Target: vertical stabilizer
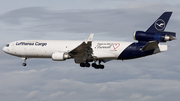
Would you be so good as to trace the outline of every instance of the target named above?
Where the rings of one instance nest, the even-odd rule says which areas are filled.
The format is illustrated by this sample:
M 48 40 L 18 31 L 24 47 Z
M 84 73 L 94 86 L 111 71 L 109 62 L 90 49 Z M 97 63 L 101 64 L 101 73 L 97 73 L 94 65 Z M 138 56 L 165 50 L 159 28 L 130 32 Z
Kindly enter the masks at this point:
M 168 22 L 171 16 L 172 12 L 164 12 L 151 26 L 145 31 L 147 32 L 156 33 L 164 31 L 164 29 L 165 29 Z

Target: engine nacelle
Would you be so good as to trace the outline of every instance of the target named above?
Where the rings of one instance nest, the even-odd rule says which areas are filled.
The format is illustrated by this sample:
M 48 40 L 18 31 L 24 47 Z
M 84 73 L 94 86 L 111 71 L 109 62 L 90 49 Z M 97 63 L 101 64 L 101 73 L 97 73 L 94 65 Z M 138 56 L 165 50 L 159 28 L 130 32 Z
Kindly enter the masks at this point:
M 52 60 L 57 61 L 63 61 L 70 58 L 69 54 L 65 52 L 66 53 L 62 52 L 54 52 L 52 55 Z
M 152 33 L 141 31 L 137 31 L 133 34 L 135 35 L 133 36 L 135 40 L 142 41 L 153 41 L 164 42 L 168 41 L 175 40 L 175 38 L 176 34 L 173 32 L 166 32 Z

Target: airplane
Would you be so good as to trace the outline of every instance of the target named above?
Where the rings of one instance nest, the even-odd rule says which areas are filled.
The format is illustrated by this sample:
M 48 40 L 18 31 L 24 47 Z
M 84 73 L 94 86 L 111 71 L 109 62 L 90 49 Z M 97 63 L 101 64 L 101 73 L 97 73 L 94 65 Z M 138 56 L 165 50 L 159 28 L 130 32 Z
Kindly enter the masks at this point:
M 88 38 L 87 39 L 83 41 L 63 40 L 25 40 L 15 41 L 7 44 L 3 49 L 4 52 L 11 55 L 15 56 L 20 57 L 24 60 L 23 66 L 26 66 L 26 60 L 30 58 L 50 58 L 55 61 L 64 61 L 68 59 L 74 59 L 74 62 L 80 65 L 80 67 L 88 67 L 92 66 L 96 69 L 104 69 L 105 66 L 100 63 L 104 62 L 105 63 L 112 60 L 123 60 L 134 59 L 151 55 L 162 52 L 167 50 L 167 45 L 162 45 L 159 43 L 175 40 L 176 38 L 176 34 L 177 33 L 173 32 L 164 31 L 169 20 L 171 16 L 172 12 L 165 12 L 145 31 L 138 31 L 134 32 L 133 38 L 138 41 L 137 42 L 133 42 L 111 41 L 94 41 L 93 38 L 94 34 L 90 34 Z M 90 62 L 94 62 L 91 65 Z

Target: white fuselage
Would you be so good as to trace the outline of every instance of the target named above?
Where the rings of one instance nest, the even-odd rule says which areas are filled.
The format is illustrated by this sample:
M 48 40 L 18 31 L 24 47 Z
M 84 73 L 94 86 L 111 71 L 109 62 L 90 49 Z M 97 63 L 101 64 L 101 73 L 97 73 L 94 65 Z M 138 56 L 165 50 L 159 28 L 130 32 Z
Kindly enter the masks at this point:
M 11 42 L 7 48 L 7 46 L 3 48 L 4 52 L 5 52 L 12 55 L 20 57 L 37 58 L 51 58 L 53 53 L 56 52 L 67 52 L 67 53 L 79 46 L 82 42 L 83 41 L 78 41 L 66 40 L 62 41 L 56 40 L 21 40 L 19 41 Z M 133 42 L 125 42 L 107 41 L 92 41 L 92 45 L 91 47 L 93 50 L 93 55 L 97 57 L 99 59 L 117 59 L 124 49 L 128 47 Z

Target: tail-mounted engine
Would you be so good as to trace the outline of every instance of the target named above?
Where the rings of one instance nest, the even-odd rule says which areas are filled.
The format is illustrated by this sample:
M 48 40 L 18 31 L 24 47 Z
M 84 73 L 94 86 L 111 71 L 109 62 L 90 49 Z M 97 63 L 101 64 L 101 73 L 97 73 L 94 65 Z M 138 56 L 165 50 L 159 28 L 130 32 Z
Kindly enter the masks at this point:
M 133 36 L 135 40 L 142 41 L 153 41 L 162 42 L 171 41 L 176 39 L 175 36 L 176 38 L 176 33 L 172 32 L 168 32 L 162 31 L 164 32 L 153 33 L 141 31 L 137 31 L 133 34 L 135 35 Z
M 65 52 L 54 52 L 52 55 L 52 60 L 57 61 L 63 61 L 70 58 L 69 54 Z

